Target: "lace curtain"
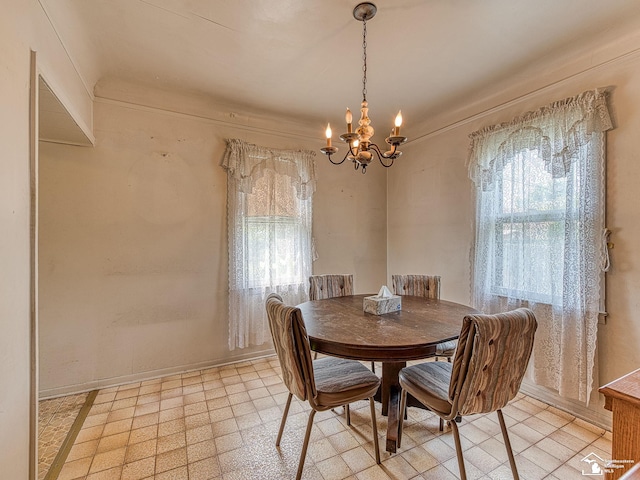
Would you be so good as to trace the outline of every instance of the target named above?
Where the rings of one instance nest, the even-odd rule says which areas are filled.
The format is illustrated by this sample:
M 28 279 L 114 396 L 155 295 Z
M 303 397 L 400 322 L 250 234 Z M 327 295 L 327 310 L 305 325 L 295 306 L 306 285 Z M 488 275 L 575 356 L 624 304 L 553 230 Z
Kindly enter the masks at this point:
M 472 273 L 472 300 L 475 307 L 486 313 L 494 313 L 524 306 L 531 308 L 537 316 L 539 324 L 528 373 L 529 380 L 558 392 L 560 396 L 576 399 L 588 404 L 594 381 L 597 328 L 604 274 L 607 263 L 605 232 L 605 131 L 612 128 L 604 91 L 593 90 L 552 104 L 507 123 L 488 127 L 471 134 L 469 173 L 476 189 L 476 218 Z
M 314 153 L 309 151 L 277 150 L 258 146 L 236 139 L 229 139 L 221 165 L 227 172 L 227 211 L 229 258 L 229 350 L 263 344 L 271 340 L 265 308 L 266 297 L 273 292 L 280 294 L 288 304 L 297 304 L 307 300 L 307 280 L 311 272 L 312 196 L 316 187 Z

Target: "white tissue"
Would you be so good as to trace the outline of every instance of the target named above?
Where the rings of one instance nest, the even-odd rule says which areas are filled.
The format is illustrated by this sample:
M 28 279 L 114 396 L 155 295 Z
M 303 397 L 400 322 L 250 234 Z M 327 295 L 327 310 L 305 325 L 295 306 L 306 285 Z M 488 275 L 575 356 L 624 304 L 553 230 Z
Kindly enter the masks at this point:
M 389 298 L 393 296 L 391 292 L 386 285 L 383 285 L 379 291 L 378 295 L 376 295 L 380 298 Z

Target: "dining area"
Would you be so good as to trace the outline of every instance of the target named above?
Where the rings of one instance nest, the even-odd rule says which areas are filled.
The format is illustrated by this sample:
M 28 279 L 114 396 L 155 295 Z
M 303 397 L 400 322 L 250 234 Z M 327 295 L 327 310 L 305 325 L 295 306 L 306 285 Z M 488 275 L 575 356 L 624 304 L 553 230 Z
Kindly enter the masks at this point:
M 533 312 L 524 308 L 496 315 L 483 315 L 471 307 L 440 299 L 440 277 L 423 275 L 392 275 L 393 295 L 384 285 L 377 295 L 353 295 L 353 275 L 314 275 L 309 278 L 309 300 L 297 306 L 287 306 L 278 294 L 270 294 L 266 302 L 267 315 L 284 382 L 289 392 L 275 446 L 280 444 L 293 396 L 310 403 L 311 409 L 295 479 L 301 479 L 315 413 L 342 407 L 347 425 L 351 425 L 349 402 L 368 399 L 370 403 L 373 441 L 376 463 L 381 465 L 374 401 L 380 402 L 380 413 L 386 417 L 387 431 L 382 433 L 384 449 L 391 455 L 400 450 L 404 421 L 410 406 L 433 411 L 439 418 L 439 431 L 443 432 L 445 423 L 453 434 L 460 478 L 467 478 L 461 441 L 457 423 L 464 421 L 462 416 L 496 412 L 513 478 L 519 477 L 502 410 L 518 393 L 532 350 L 537 323 Z M 376 363 L 381 364 L 381 372 L 376 376 Z

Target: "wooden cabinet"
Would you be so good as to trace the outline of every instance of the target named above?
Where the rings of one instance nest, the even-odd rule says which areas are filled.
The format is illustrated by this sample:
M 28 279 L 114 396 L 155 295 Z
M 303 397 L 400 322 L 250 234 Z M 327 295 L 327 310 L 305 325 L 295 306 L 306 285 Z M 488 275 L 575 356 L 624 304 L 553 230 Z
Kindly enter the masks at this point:
M 612 445 L 611 460 L 618 461 L 633 461 L 624 465 L 624 468 L 614 468 L 612 472 L 606 474 L 607 480 L 617 480 L 636 463 L 640 461 L 640 369 L 624 376 L 598 389 L 605 397 L 605 408 L 613 412 Z

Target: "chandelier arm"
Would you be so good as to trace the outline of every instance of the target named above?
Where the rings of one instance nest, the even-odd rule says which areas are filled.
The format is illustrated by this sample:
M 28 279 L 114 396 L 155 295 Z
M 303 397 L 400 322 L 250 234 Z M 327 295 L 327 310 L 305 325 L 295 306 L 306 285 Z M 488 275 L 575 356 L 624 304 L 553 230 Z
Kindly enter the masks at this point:
M 387 158 L 395 159 L 397 156 L 397 146 L 396 144 L 392 144 L 390 145 L 391 149 L 389 154 L 385 153 L 382 153 L 382 157 Z
M 327 153 L 327 156 L 330 162 L 335 165 L 339 165 L 343 163 L 346 159 L 350 152 L 350 150 L 348 150 L 342 160 L 337 162 L 332 160 L 331 156 L 333 155 L 331 153 Z
M 391 156 L 389 157 L 384 154 L 377 145 L 373 143 L 369 145 L 370 149 L 374 151 L 378 159 L 383 166 L 387 168 L 391 167 L 393 165 L 395 157 Z M 383 157 L 384 159 L 391 158 L 391 163 L 387 164 L 383 161 Z

